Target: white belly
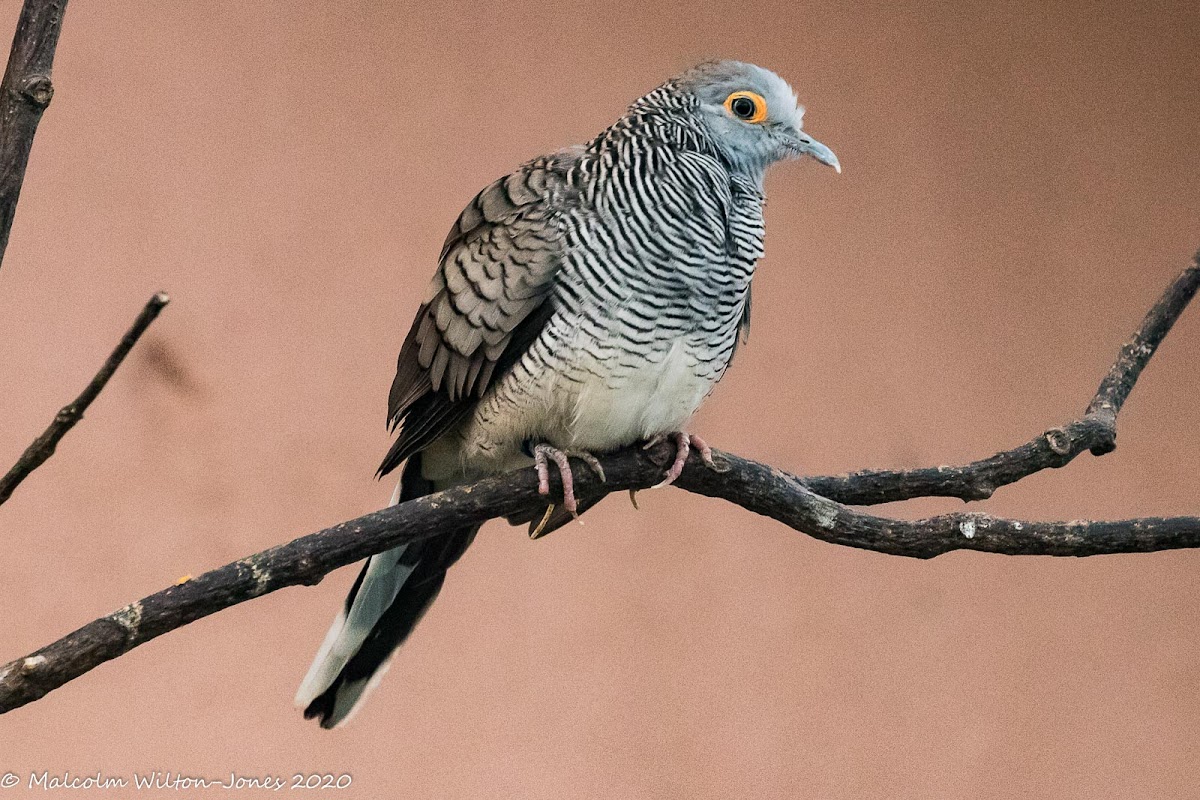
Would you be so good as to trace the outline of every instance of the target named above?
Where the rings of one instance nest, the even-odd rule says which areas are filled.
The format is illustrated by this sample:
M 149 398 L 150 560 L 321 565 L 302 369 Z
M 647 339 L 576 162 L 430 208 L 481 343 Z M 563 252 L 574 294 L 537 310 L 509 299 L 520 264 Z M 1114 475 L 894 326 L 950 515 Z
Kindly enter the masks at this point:
M 666 352 L 624 375 L 602 378 L 589 376 L 584 382 L 570 387 L 572 403 L 568 408 L 569 412 L 560 422 L 562 431 L 548 431 L 553 437 L 562 436 L 568 448 L 601 451 L 615 449 L 658 434 L 681 430 L 713 387 L 714 380 L 697 375 L 696 360 L 685 348 L 681 338 Z M 591 365 L 596 373 L 604 375 L 603 365 Z
M 715 384 L 720 375 L 709 376 L 680 338 L 667 350 L 646 357 L 633 368 L 620 366 L 615 358 L 565 364 L 558 370 L 542 370 L 532 384 L 510 373 L 457 431 L 434 442 L 426 452 L 424 475 L 431 480 L 462 479 L 520 467 L 531 463 L 522 446 L 527 442 L 548 443 L 560 448 L 606 453 L 658 434 L 681 430 Z

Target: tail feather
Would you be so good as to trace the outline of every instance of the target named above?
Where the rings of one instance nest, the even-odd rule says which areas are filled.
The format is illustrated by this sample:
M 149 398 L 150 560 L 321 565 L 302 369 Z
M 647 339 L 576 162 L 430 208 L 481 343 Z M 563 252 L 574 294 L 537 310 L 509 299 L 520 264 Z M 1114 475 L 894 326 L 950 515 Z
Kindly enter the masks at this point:
M 399 547 L 368 559 L 325 639 L 295 698 L 296 704 L 305 708 L 304 718 L 318 717 L 322 727 L 331 728 L 346 722 L 383 675 L 393 652 L 410 634 L 441 589 L 447 569 L 454 564 L 474 539 L 478 526 L 448 532 Z M 433 492 L 433 486 L 420 476 L 420 455 L 409 459 L 391 505 Z

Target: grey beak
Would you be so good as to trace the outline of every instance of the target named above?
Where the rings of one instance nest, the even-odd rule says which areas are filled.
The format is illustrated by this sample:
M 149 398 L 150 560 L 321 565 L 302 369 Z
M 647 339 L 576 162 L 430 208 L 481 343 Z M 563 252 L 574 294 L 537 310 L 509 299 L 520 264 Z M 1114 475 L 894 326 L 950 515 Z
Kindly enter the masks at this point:
M 799 155 L 807 155 L 821 163 L 831 167 L 840 174 L 841 170 L 838 158 L 830 148 L 808 136 L 803 131 L 797 132 L 795 149 Z

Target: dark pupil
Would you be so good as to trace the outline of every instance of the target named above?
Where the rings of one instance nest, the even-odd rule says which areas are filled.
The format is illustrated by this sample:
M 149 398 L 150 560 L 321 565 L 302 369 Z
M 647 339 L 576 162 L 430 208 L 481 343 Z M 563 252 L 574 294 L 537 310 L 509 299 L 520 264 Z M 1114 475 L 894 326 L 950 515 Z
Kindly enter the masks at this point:
M 737 117 L 744 119 L 748 119 L 754 116 L 755 110 L 755 104 L 749 98 L 741 97 L 734 100 L 732 104 L 732 110 Z

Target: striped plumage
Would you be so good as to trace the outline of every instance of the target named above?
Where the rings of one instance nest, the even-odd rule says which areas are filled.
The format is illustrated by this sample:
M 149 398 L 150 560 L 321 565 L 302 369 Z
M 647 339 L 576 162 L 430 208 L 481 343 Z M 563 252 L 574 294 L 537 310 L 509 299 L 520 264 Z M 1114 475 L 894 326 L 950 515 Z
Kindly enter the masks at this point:
M 667 478 L 677 476 L 689 439 L 679 432 L 722 376 L 749 320 L 750 281 L 763 250 L 763 173 L 776 160 L 808 154 L 837 168 L 833 153 L 800 131 L 801 112 L 787 83 L 765 69 L 737 62 L 714 62 L 689 70 L 635 102 L 624 117 L 587 144 L 534 160 L 484 189 L 461 214 L 444 244 L 439 266 L 400 354 L 389 402 L 389 421 L 401 431 L 379 470 L 383 475 L 407 461 L 394 502 L 532 463 L 531 453 L 566 464 L 561 452 L 609 452 L 643 439 L 675 435 L 681 456 Z M 327 728 L 345 720 L 436 595 L 446 571 L 474 539 L 473 529 L 449 532 L 369 559 L 296 697 Z M 571 518 L 560 508 L 548 524 L 553 528 Z M 562 506 L 575 511 L 570 490 Z

